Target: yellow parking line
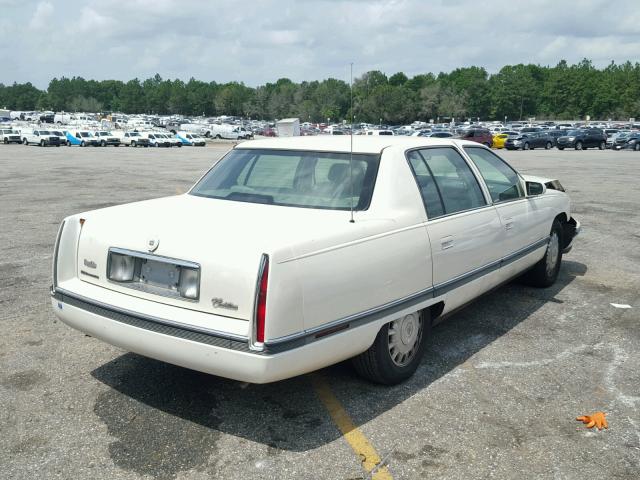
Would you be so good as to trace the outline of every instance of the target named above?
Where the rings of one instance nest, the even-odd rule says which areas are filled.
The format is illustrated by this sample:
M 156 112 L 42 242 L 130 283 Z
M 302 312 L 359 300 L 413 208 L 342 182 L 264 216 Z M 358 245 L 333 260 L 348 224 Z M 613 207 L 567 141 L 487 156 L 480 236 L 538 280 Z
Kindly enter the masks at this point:
M 381 460 L 375 449 L 360 430 L 356 427 L 351 419 L 331 390 L 326 378 L 321 373 L 316 373 L 311 376 L 312 383 L 316 393 L 330 415 L 333 421 L 341 432 L 352 449 L 361 460 L 363 468 L 369 473 L 376 469 L 371 478 L 378 480 L 392 480 L 393 478 L 385 465 L 377 467 Z

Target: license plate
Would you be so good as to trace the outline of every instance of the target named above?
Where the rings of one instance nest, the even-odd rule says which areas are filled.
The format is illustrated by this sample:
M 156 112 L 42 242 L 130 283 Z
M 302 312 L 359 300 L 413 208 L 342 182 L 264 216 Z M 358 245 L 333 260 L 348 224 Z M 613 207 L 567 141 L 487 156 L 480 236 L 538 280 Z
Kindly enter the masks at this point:
M 140 282 L 146 284 L 173 290 L 177 290 L 180 276 L 180 267 L 172 264 L 143 259 L 140 270 Z

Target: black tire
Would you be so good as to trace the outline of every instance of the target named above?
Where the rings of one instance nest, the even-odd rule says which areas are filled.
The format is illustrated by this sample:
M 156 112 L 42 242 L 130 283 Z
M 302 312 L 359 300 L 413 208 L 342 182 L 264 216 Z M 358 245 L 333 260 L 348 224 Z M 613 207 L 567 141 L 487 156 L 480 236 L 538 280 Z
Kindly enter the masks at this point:
M 40 143 L 40 147 L 45 147 L 46 145 L 46 144 L 45 140 L 41 140 Z
M 28 144 L 28 140 L 25 138 L 23 138 L 23 142 L 22 140 L 23 145 L 27 146 Z
M 383 325 L 375 339 L 373 345 L 366 351 L 352 359 L 352 364 L 359 375 L 373 382 L 388 385 L 395 385 L 411 377 L 419 365 L 425 350 L 425 346 L 431 327 L 431 319 L 428 309 L 405 316 L 397 321 L 405 319 L 410 316 L 416 316 L 415 319 L 420 319 L 420 325 L 414 345 L 413 355 L 405 365 L 399 365 L 394 361 L 390 352 L 389 341 L 390 335 L 390 326 L 393 322 Z
M 545 149 L 548 150 L 552 148 L 552 144 L 551 142 L 547 142 L 545 145 Z
M 562 260 L 563 230 L 561 222 L 556 218 L 552 225 L 550 236 L 550 240 L 543 258 L 538 262 L 525 274 L 524 279 L 526 283 L 534 287 L 545 288 L 551 286 L 556 282 L 559 272 Z
M 562 147 L 558 146 L 557 148 L 562 151 L 562 149 L 563 151 L 565 147 Z
M 133 142 L 132 140 L 130 146 L 132 147 L 136 147 L 137 145 L 136 141 L 134 140 Z
M 5 138 L 4 137 L 3 142 L 5 145 L 9 143 L 7 138 Z
M 634 146 L 634 151 L 640 151 L 640 143 L 636 143 Z
M 601 150 L 605 150 L 606 146 L 606 143 L 603 141 L 601 141 L 598 148 Z
M 579 142 L 576 142 L 575 146 L 575 150 L 583 150 L 583 143 L 581 141 L 577 141 Z
M 220 134 L 218 134 L 214 137 L 217 139 L 221 139 L 222 138 Z
M 177 147 L 182 147 L 182 143 L 177 143 Z
M 102 147 L 106 147 L 107 145 L 105 140 L 101 140 L 100 145 Z
M 523 145 L 523 150 L 529 150 L 530 148 L 530 146 L 528 142 L 525 142 Z

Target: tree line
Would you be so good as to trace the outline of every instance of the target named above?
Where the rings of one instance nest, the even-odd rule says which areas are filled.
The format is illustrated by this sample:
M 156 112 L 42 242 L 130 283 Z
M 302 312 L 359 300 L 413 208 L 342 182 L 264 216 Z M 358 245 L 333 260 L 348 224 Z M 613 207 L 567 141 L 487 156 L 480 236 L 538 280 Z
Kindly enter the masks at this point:
M 401 72 L 388 76 L 380 71 L 370 71 L 355 79 L 353 85 L 353 115 L 357 122 L 402 124 L 416 120 L 474 118 L 504 120 L 518 120 L 530 118 L 581 119 L 588 115 L 595 119 L 640 117 L 640 64 L 628 62 L 621 64 L 612 63 L 603 68 L 596 68 L 590 60 L 585 59 L 574 65 L 562 60 L 554 67 L 529 64 L 506 65 L 493 75 L 481 67 L 458 68 L 448 73 L 416 75 L 410 78 Z M 46 90 L 40 90 L 30 83 L 7 85 L 0 84 L 0 107 L 15 110 L 37 110 L 199 115 L 232 115 L 255 119 L 269 119 L 294 117 L 313 122 L 350 120 L 351 116 L 351 92 L 348 82 L 335 78 L 297 83 L 285 78 L 253 88 L 239 82 L 220 83 L 200 81 L 192 78 L 188 81 L 163 79 L 157 74 L 152 78 L 141 80 L 86 80 L 80 77 L 52 79 Z

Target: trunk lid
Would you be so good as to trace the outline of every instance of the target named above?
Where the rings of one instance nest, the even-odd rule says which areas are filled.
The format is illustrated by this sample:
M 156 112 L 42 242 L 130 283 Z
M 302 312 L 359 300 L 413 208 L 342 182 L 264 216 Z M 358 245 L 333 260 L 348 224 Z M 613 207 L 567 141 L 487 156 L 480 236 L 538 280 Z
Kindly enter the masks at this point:
M 348 225 L 348 212 L 285 207 L 204 198 L 187 194 L 107 208 L 86 213 L 80 216 L 86 219 L 81 232 L 78 249 L 78 277 L 82 280 L 129 295 L 189 309 L 248 320 L 252 315 L 259 264 L 263 253 L 271 254 L 271 264 L 291 258 L 294 254 L 291 245 L 301 241 L 307 248 L 313 249 L 319 236 L 335 230 L 336 224 Z M 150 254 L 200 264 L 200 295 L 197 301 L 168 297 L 131 288 L 107 279 L 107 261 L 110 248 L 124 249 L 149 254 L 148 245 L 150 240 L 158 241 L 158 247 Z M 230 308 L 228 304 L 237 305 L 237 310 Z

